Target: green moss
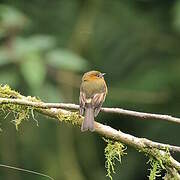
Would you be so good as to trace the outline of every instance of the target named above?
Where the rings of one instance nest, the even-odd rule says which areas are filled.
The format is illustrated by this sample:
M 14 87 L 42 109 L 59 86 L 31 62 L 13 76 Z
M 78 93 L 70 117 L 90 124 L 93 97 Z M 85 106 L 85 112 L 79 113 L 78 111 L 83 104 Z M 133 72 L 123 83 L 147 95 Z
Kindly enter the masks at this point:
M 161 154 L 159 149 L 153 148 L 144 148 L 142 152 L 147 156 L 149 157 L 149 161 L 146 163 L 149 163 L 151 166 L 150 171 L 149 180 L 155 180 L 156 178 L 157 177 L 162 176 L 160 174 L 163 169 L 167 170 L 166 169 L 165 165 L 166 166 L 167 165 L 169 166 L 171 164 L 170 159 L 170 153 L 168 148 L 167 147 L 164 151 L 164 154 L 163 155 Z
M 160 175 L 162 168 L 159 162 L 160 161 L 158 161 L 155 159 L 151 157 L 147 163 L 149 163 L 151 166 L 150 170 L 149 168 L 150 171 L 149 180 L 154 180 L 157 178 L 155 177 L 159 177 L 162 175 Z
M 33 112 L 34 108 L 32 107 L 31 107 L 23 105 L 20 105 L 8 103 L 6 104 L 4 104 L 0 105 L 0 110 L 1 110 L 6 114 L 5 118 L 11 113 L 13 113 L 15 119 L 11 121 L 15 124 L 17 131 L 19 126 L 23 120 L 29 119 L 31 113 L 33 118 L 34 116 Z M 0 85 L 0 97 L 3 98 L 17 98 L 21 99 L 22 97 L 19 93 L 13 90 L 7 85 Z M 35 101 L 35 98 L 31 97 L 28 97 L 28 99 L 32 98 L 32 101 Z
M 18 128 L 22 121 L 25 120 L 29 119 L 30 113 L 32 110 L 33 109 L 27 106 L 22 105 L 8 104 L 4 104 L 0 106 L 0 108 L 6 115 L 6 116 L 11 113 L 13 113 L 15 119 L 11 121 L 15 124 L 17 131 L 18 129 Z
M 73 124 L 74 125 L 80 125 L 82 121 L 82 119 L 78 112 L 70 112 L 65 114 L 63 113 L 59 113 L 57 117 L 58 117 L 59 121 Z
M 13 90 L 7 85 L 0 85 L 0 97 L 3 98 L 20 98 L 21 96 L 19 93 Z
M 115 168 L 114 170 L 115 162 L 116 160 L 120 162 L 121 164 L 121 157 L 127 153 L 124 152 L 126 149 L 123 144 L 117 141 L 114 141 L 103 138 L 104 140 L 107 144 L 106 148 L 105 149 L 105 160 L 106 158 L 105 166 L 107 170 L 107 178 L 108 176 L 111 180 L 113 179 L 111 174 L 114 173 L 115 173 Z

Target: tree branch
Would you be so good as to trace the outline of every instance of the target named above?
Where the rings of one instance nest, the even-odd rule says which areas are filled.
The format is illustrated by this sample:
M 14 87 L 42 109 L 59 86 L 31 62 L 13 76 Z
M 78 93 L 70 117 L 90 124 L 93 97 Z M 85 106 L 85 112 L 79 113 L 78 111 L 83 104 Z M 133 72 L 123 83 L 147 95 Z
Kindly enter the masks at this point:
M 115 133 L 114 129 L 108 126 L 103 125 L 99 123 L 95 123 L 96 129 L 96 131 L 103 135 L 107 136 L 109 133 L 109 137 L 113 138 L 112 137 L 112 133 L 115 140 L 115 138 L 118 134 L 118 138 L 120 135 L 120 140 L 125 143 L 129 145 L 129 141 L 126 140 L 130 140 L 130 142 L 136 142 L 136 144 L 139 144 L 143 142 L 143 144 L 150 147 L 154 147 L 160 149 L 170 148 L 168 149 L 172 151 L 180 152 L 180 147 L 154 142 L 144 138 L 136 139 L 132 136 L 121 132 L 122 131 L 116 131 Z M 16 99 L 4 98 L 0 98 L 0 104 L 6 104 L 10 103 L 14 104 L 30 106 L 36 108 L 49 109 L 50 107 L 52 112 L 56 112 L 53 116 L 53 117 L 58 115 L 58 109 L 55 111 L 56 108 L 69 108 L 78 109 L 79 106 L 74 104 L 56 103 L 45 103 L 40 101 L 36 102 L 28 100 L 29 99 L 25 97 L 22 99 Z M 111 113 L 115 112 L 117 113 L 121 111 L 122 109 L 116 108 L 102 108 L 102 111 L 107 112 L 111 112 Z M 149 114 L 146 116 L 149 118 L 153 116 L 158 117 L 167 117 L 167 115 L 159 115 L 153 114 Z M 122 110 L 125 111 L 131 112 L 127 114 L 129 115 L 136 114 L 146 114 L 148 113 L 141 113 L 127 110 Z M 63 112 L 64 113 L 70 112 L 65 110 Z M 62 110 L 60 111 L 61 113 L 62 111 Z M 177 118 L 176 118 L 176 119 L 180 120 Z M 172 118 L 174 117 L 169 117 Z
M 139 150 L 144 152 L 145 148 L 150 149 L 150 153 L 155 157 L 157 155 L 155 151 L 153 151 L 153 148 L 159 149 L 159 153 L 163 156 L 165 156 L 165 153 L 164 153 L 167 148 L 171 151 L 176 152 L 180 152 L 180 147 L 176 146 L 173 146 L 168 144 L 164 144 L 156 142 L 143 138 L 139 138 L 129 134 L 123 133 L 123 132 L 119 130 L 119 131 L 114 129 L 109 126 L 101 124 L 102 123 L 95 122 L 95 132 L 101 135 L 111 139 L 119 141 L 123 143 L 131 146 Z M 65 117 L 65 119 L 71 119 L 67 117 L 72 117 L 72 119 L 75 119 L 75 124 L 80 126 L 84 117 L 77 115 L 77 117 L 73 114 L 75 113 L 62 109 L 50 108 L 52 109 L 41 109 L 40 112 L 50 117 L 57 119 L 57 118 L 60 119 Z M 180 171 L 180 163 L 174 159 L 170 156 L 169 162 L 170 160 L 171 164 L 171 165 L 179 171 Z M 151 151 L 152 149 L 152 153 Z
M 143 138 L 139 138 L 122 132 L 114 129 L 106 125 L 100 124 L 102 123 L 95 122 L 95 132 L 101 135 L 111 139 L 119 141 L 123 143 L 131 146 L 139 150 L 140 151 L 150 155 L 158 159 L 157 154 L 158 153 L 161 157 L 165 166 L 169 170 L 171 174 L 176 172 L 176 176 L 179 177 L 179 175 L 178 170 L 180 173 L 180 163 L 177 161 L 169 154 L 169 158 L 166 157 L 167 155 L 166 151 L 168 150 L 173 152 L 180 152 L 180 147 L 156 142 Z M 80 126 L 82 122 L 83 118 L 84 117 L 80 116 L 77 112 L 72 112 L 61 108 L 79 109 L 78 108 L 78 106 L 73 104 L 55 103 L 46 103 L 39 101 L 36 99 L 31 97 L 27 97 L 20 95 L 17 99 L 5 98 L 0 98 L 0 105 L 7 104 L 14 104 L 18 105 L 29 106 L 40 113 L 59 120 L 62 121 L 68 122 L 72 124 Z M 132 111 L 124 110 L 117 108 L 103 108 L 102 111 L 106 112 L 117 113 L 135 116 L 138 117 L 143 117 L 142 114 L 148 114 L 144 117 L 150 118 L 154 117 L 158 119 L 168 120 L 164 118 L 167 117 L 171 119 L 173 119 L 173 117 L 164 115 L 160 115 L 145 113 L 141 113 Z M 178 120 L 180 119 L 176 118 L 174 118 Z
M 169 115 L 156 114 L 140 112 L 135 111 L 127 110 L 120 108 L 101 108 L 102 113 L 103 112 L 110 113 L 114 113 L 123 115 L 130 116 L 142 119 L 149 120 L 153 120 L 151 119 L 158 120 L 167 121 L 171 122 L 178 123 L 180 124 L 180 118 L 173 117 Z M 19 99 L 18 99 L 0 98 L 0 104 L 4 104 L 8 103 L 26 105 L 33 106 L 33 107 L 46 109 L 51 108 L 58 108 L 69 109 L 73 109 L 77 110 L 79 109 L 79 105 L 67 103 L 43 103 L 39 101 L 40 102 L 35 102 Z

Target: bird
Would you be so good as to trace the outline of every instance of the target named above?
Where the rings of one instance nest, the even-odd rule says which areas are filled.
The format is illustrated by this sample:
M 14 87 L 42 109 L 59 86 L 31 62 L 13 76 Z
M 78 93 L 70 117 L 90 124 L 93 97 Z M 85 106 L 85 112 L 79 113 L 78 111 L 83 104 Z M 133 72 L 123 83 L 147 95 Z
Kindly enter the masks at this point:
M 81 132 L 88 131 L 88 130 L 92 132 L 95 130 L 94 125 L 94 117 L 96 117 L 97 116 L 106 97 L 107 93 L 108 92 L 106 83 L 104 79 L 104 77 L 105 73 L 102 73 L 98 71 L 93 70 L 88 72 L 87 72 L 83 75 L 82 80 L 80 87 L 79 106 L 79 111 L 80 115 L 84 115 L 84 119 L 81 126 Z

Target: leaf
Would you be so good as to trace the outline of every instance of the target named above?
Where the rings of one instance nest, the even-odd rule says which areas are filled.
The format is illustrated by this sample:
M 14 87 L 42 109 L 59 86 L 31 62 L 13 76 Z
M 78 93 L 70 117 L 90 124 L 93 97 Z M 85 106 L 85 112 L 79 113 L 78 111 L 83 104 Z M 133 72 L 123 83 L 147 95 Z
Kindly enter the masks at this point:
M 22 58 L 22 56 L 25 56 L 30 53 L 40 52 L 45 51 L 49 49 L 55 45 L 55 41 L 53 37 L 49 36 L 38 35 L 28 38 L 22 38 L 20 37 L 16 38 L 15 43 L 14 41 L 13 47 L 15 48 L 14 52 L 15 51 L 17 58 Z
M 47 56 L 48 61 L 47 61 L 49 65 L 55 67 L 55 68 L 59 68 L 67 70 L 80 71 L 87 69 L 88 65 L 87 60 L 84 59 L 78 55 L 68 50 L 62 49 L 57 49 L 48 53 Z
M 38 54 L 32 54 L 28 56 L 27 56 L 25 60 L 20 64 L 20 68 L 23 76 L 26 81 L 31 88 L 34 89 L 39 88 L 43 85 L 42 84 L 44 81 L 46 73 L 46 68 L 44 63 Z
M 15 8 L 8 6 L 4 5 L 0 5 L 0 18 L 2 27 L 6 29 L 15 27 L 23 27 L 26 22 L 27 22 L 27 19 L 24 14 L 19 11 Z

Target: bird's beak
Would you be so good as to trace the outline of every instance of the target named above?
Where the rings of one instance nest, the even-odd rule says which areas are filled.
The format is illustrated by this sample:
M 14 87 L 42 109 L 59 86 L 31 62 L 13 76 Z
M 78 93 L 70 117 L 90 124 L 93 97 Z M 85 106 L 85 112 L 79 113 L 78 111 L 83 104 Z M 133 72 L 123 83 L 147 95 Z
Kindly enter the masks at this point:
M 101 73 L 101 77 L 102 77 L 107 73 Z

